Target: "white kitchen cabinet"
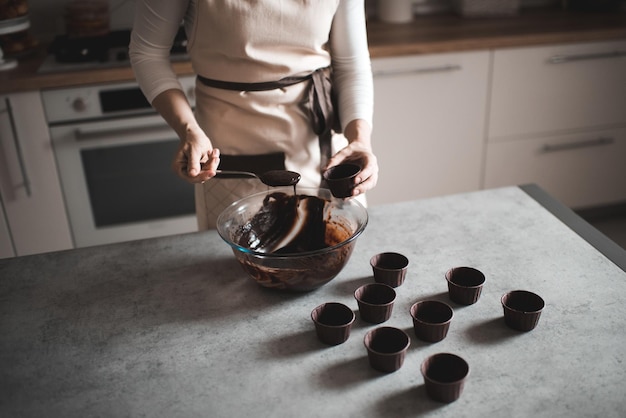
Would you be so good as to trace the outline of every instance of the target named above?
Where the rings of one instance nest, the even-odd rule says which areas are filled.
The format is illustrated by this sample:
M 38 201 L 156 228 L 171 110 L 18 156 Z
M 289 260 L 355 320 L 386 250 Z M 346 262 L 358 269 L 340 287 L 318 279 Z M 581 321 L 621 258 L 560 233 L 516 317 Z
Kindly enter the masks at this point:
M 373 59 L 375 103 L 373 146 L 379 162 L 380 172 L 378 187 L 368 192 L 368 203 L 373 205 L 480 189 L 484 139 L 484 123 L 486 115 L 489 67 L 489 51 L 424 55 Z
M 522 140 L 499 141 L 489 144 L 487 149 L 485 187 L 489 188 L 522 183 L 536 183 L 570 207 L 583 208 L 626 201 L 626 128 L 590 131 L 558 136 L 529 138 Z
M 0 96 L 0 192 L 9 231 L 6 235 L 10 235 L 13 249 L 18 256 L 72 248 L 72 241 L 48 130 L 39 92 L 34 91 Z
M 494 50 L 486 155 L 483 187 L 487 188 L 535 182 L 567 205 L 575 209 L 603 206 L 626 201 L 626 41 L 605 42 Z
M 503 49 L 494 51 L 489 130 L 490 142 L 516 136 L 527 137 L 538 134 L 564 132 L 580 129 L 626 123 L 626 40 L 609 42 L 555 45 L 539 47 Z

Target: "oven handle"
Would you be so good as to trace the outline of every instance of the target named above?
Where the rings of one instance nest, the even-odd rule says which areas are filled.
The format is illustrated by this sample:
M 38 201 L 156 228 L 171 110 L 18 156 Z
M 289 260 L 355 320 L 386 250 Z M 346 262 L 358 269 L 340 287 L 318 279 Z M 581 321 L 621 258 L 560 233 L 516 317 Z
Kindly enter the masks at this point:
M 85 141 L 102 139 L 104 138 L 143 134 L 152 134 L 169 132 L 170 133 L 174 131 L 163 121 L 155 122 L 152 121 L 145 124 L 131 126 L 110 128 L 86 127 L 78 128 L 74 130 L 74 137 L 79 141 Z
M 5 98 L 5 109 L 0 109 L 0 113 L 6 113 L 11 132 L 15 154 L 19 167 L 21 179 L 21 183 L 17 185 L 23 187 L 28 197 L 31 197 L 31 185 L 26 167 L 21 145 L 16 126 L 11 104 L 9 98 Z

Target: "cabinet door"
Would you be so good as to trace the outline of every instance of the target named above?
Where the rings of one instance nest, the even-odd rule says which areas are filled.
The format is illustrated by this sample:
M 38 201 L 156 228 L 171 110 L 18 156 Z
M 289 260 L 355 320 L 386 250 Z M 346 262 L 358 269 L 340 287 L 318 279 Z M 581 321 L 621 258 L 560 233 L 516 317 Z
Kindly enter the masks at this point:
M 626 40 L 609 42 L 557 45 L 539 47 L 503 49 L 494 52 L 490 118 L 488 134 L 490 140 L 504 140 L 508 137 L 520 136 L 529 137 L 542 133 L 557 133 L 580 129 L 626 123 Z
M 14 246 L 17 256 L 72 248 L 72 242 L 48 130 L 39 92 L 27 92 L 6 96 L 0 96 L 0 191 Z
M 542 137 L 489 143 L 487 150 L 485 177 L 485 187 L 489 188 L 529 183 L 536 183 L 567 205 L 577 209 L 626 201 L 626 128 L 591 131 L 552 137 Z
M 375 106 L 373 141 L 374 150 L 379 160 L 380 174 L 378 186 L 368 193 L 368 201 L 371 205 L 474 190 L 480 188 L 489 60 L 489 51 L 464 53 L 442 54 L 374 59 L 372 63 L 374 72 Z

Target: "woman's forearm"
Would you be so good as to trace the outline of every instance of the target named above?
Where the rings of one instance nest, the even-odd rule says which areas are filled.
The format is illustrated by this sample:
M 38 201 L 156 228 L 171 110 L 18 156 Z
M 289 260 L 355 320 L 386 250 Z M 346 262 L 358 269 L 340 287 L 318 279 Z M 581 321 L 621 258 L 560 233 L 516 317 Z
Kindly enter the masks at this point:
M 182 178 L 193 183 L 201 183 L 214 176 L 220 161 L 219 150 L 213 148 L 210 140 L 205 134 L 196 121 L 193 110 L 182 91 L 177 89 L 169 89 L 157 95 L 151 104 L 178 135 L 181 142 L 172 164 L 174 171 Z
M 364 146 L 370 149 L 372 148 L 371 140 L 372 128 L 367 120 L 361 119 L 356 119 L 349 122 L 346 126 L 344 131 L 344 135 L 349 143 L 359 142 Z
M 153 101 L 152 104 L 155 109 L 165 120 L 172 129 L 177 133 L 178 137 L 182 140 L 186 138 L 190 132 L 201 130 L 196 120 L 190 104 L 182 91 L 177 89 L 169 89 L 157 95 Z

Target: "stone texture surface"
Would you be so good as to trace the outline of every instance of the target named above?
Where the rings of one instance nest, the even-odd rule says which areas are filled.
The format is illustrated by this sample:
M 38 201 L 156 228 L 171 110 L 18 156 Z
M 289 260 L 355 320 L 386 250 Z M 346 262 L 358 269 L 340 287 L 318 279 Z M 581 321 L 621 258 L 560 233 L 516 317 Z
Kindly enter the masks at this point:
M 505 188 L 369 208 L 370 221 L 345 269 L 332 282 L 311 293 L 295 294 L 262 289 L 243 274 L 227 245 L 212 231 L 5 260 L 0 260 L 0 416 L 52 416 L 75 417 L 96 416 L 317 417 L 336 416 L 385 417 L 426 415 L 464 417 L 491 416 L 529 417 L 626 416 L 624 382 L 626 378 L 626 274 L 517 187 Z M 412 340 L 402 369 L 387 375 L 370 369 L 362 337 L 375 326 L 357 319 L 347 342 L 330 348 L 317 340 L 309 312 L 319 304 L 334 300 L 358 310 L 352 293 L 360 285 L 373 281 L 369 257 L 383 251 L 402 252 L 410 261 L 405 283 L 396 289 L 398 296 L 391 319 L 383 324 L 402 328 Z M 460 400 L 448 405 L 428 400 L 419 368 L 423 359 L 439 351 L 462 355 L 470 365 L 470 375 Z M 446 339 L 432 345 L 414 336 L 409 308 L 415 301 L 429 298 L 447 301 L 456 311 Z M 499 297 L 512 289 L 532 290 L 545 298 L 546 307 L 536 329 L 526 334 L 506 328 Z M 460 306 L 448 300 L 445 272 L 453 266 L 472 266 L 484 272 L 486 280 L 480 300 L 473 306 Z

